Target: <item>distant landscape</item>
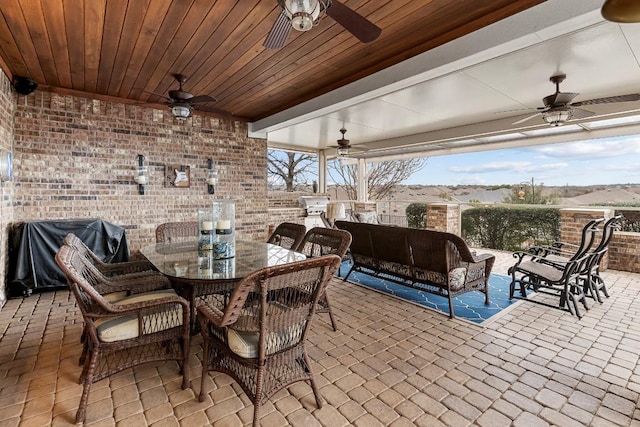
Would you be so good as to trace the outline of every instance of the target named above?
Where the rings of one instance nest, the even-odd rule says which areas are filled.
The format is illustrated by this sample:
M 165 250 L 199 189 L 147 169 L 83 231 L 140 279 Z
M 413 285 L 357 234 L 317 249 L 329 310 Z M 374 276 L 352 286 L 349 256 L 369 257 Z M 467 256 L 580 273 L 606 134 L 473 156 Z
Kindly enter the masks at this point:
M 482 203 L 502 203 L 506 197 L 512 194 L 512 187 L 506 186 L 483 186 L 479 185 L 461 186 L 404 185 L 397 185 L 384 200 L 399 202 L 403 201 L 410 202 L 465 202 L 474 201 Z M 574 186 L 543 186 L 543 195 L 558 194 L 559 205 L 570 206 L 589 206 L 618 204 L 629 206 L 635 205 L 640 207 L 640 184 L 620 184 L 618 185 Z M 330 186 L 327 192 L 332 200 L 346 200 L 346 196 L 340 189 Z M 540 188 L 536 186 L 536 192 Z

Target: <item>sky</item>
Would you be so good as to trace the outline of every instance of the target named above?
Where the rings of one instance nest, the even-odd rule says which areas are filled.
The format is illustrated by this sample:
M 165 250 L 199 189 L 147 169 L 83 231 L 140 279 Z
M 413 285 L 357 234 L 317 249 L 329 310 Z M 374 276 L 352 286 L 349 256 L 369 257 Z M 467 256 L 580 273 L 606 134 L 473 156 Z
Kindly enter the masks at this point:
M 640 183 L 640 135 L 576 142 L 544 145 L 515 149 L 509 149 L 430 157 L 423 169 L 410 177 L 404 184 L 443 185 L 495 185 L 528 182 L 533 178 L 536 185 L 543 184 L 547 186 L 617 184 Z

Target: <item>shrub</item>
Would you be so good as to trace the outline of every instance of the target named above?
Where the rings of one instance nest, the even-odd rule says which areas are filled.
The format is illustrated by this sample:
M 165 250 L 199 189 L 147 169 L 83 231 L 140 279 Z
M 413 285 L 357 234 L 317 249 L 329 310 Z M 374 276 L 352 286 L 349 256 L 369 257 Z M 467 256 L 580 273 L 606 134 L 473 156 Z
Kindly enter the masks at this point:
M 547 245 L 560 239 L 560 213 L 558 208 L 518 207 L 477 207 L 466 210 L 462 214 L 462 237 L 472 246 L 501 250 L 514 251 L 524 249 L 532 245 Z
M 427 205 L 424 203 L 411 203 L 405 208 L 405 213 L 407 220 L 408 227 L 417 228 L 426 228 L 426 217 Z

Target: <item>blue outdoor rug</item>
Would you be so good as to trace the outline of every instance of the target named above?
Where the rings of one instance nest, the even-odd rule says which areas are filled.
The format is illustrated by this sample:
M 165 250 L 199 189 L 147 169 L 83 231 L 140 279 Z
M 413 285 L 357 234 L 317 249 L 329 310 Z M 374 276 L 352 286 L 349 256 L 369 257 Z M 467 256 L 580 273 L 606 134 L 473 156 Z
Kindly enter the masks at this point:
M 465 293 L 453 299 L 454 311 L 456 316 L 477 323 L 481 323 L 518 301 L 517 299 L 509 300 L 509 286 L 511 278 L 507 276 L 491 274 L 489 281 L 489 289 L 490 305 L 484 305 L 484 293 L 476 291 Z M 448 302 L 447 298 L 422 291 L 398 284 L 388 280 L 357 272 L 353 272 L 349 277 L 348 281 L 405 299 L 444 313 L 449 314 Z M 352 265 L 350 261 L 344 261 L 341 267 L 339 277 L 345 277 Z

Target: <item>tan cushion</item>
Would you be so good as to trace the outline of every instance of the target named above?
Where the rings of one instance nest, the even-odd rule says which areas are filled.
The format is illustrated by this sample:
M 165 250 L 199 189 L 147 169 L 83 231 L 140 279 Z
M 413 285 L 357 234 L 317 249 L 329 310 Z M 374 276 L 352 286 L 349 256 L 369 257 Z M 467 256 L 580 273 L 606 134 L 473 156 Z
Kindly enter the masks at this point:
M 95 323 L 99 339 L 104 342 L 112 342 L 134 338 L 140 335 L 138 324 L 138 317 L 134 313 L 110 318 L 97 319 Z M 182 306 L 180 305 L 177 310 L 148 315 L 144 317 L 144 323 L 147 325 L 142 332 L 147 333 L 155 332 L 178 326 L 182 324 Z M 126 297 L 116 302 L 116 305 L 125 305 L 154 300 L 177 295 L 174 290 L 169 289 L 137 294 Z
M 238 355 L 244 358 L 254 358 L 258 357 L 259 340 L 259 332 L 255 332 L 237 331 L 228 326 L 227 331 L 227 337 L 229 348 Z M 268 333 L 265 341 L 266 345 L 266 355 L 275 353 L 293 344 L 298 342 L 303 331 L 304 323 L 298 323 L 290 326 L 281 331 Z M 278 311 L 288 310 L 287 307 L 276 303 L 270 304 L 266 315 L 274 314 Z M 259 316 L 259 312 L 251 315 Z
M 106 301 L 110 303 L 114 303 L 119 301 L 127 297 L 127 292 L 125 291 L 118 291 L 120 292 L 116 292 L 105 294 L 104 293 L 103 297 Z
M 452 290 L 457 290 L 463 287 L 465 283 L 466 273 L 467 275 L 467 269 L 463 267 L 459 267 L 453 269 L 449 272 L 450 284 Z

